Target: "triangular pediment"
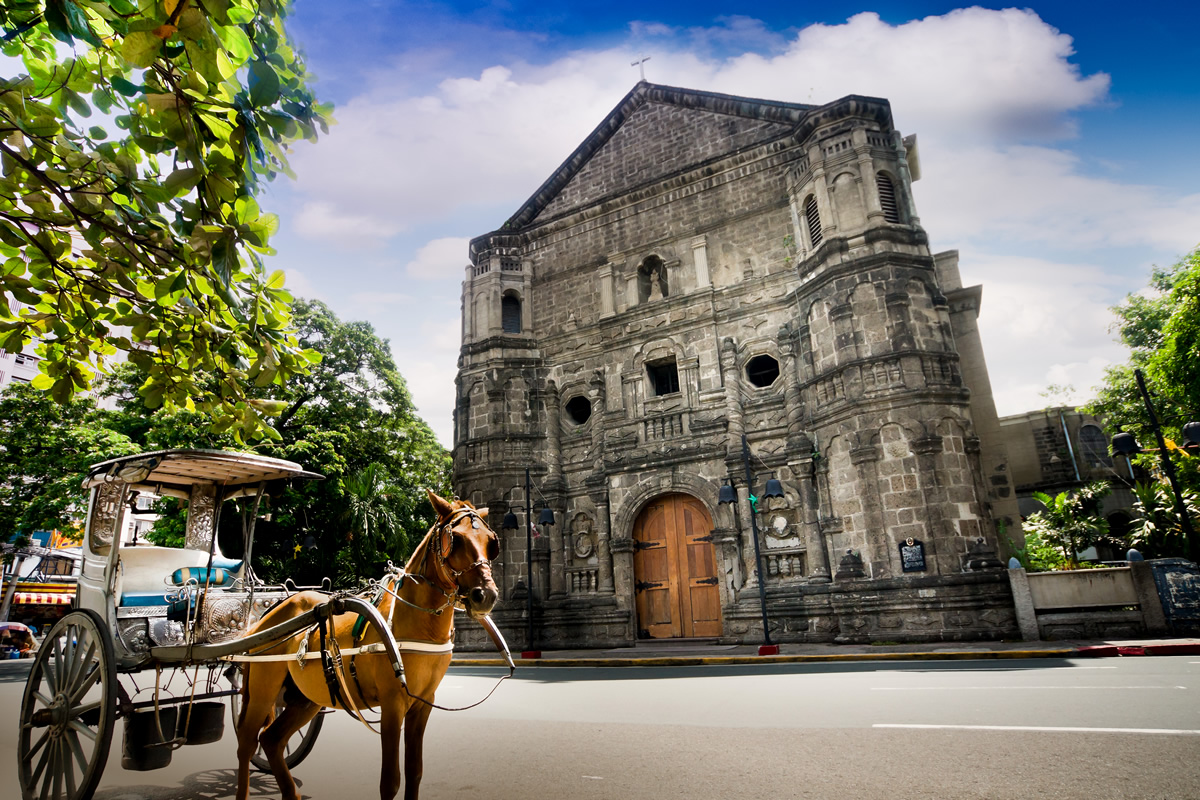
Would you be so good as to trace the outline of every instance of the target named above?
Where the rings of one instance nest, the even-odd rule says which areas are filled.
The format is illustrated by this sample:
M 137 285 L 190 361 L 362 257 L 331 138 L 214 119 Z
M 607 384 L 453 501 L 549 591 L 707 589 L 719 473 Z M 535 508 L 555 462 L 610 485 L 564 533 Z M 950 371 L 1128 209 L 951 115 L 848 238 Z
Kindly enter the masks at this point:
M 790 132 L 813 106 L 791 104 L 662 86 L 640 82 L 504 226 L 509 231 L 567 213 L 749 147 L 778 138 Z

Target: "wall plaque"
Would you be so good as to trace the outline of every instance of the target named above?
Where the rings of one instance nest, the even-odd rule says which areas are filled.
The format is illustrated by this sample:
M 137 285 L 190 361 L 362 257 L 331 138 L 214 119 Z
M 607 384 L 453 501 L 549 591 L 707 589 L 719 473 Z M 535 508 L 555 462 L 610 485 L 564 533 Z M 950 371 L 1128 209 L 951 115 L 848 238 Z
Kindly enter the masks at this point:
M 899 542 L 899 549 L 903 573 L 926 571 L 924 546 L 921 541 L 913 538 L 909 538 Z

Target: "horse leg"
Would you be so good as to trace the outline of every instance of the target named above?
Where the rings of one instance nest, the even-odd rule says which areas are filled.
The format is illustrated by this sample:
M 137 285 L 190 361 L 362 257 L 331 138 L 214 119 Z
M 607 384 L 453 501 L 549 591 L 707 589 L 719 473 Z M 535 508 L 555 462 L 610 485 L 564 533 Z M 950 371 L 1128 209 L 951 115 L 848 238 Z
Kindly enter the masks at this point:
M 311 721 L 320 710 L 320 706 L 304 697 L 297 692 L 293 693 L 289 692 L 286 696 L 287 704 L 282 712 L 267 728 L 262 734 L 260 739 L 264 754 L 267 758 L 277 782 L 283 800 L 294 800 L 298 797 L 296 785 L 287 766 L 284 753 L 286 744 L 292 736 Z
M 418 800 L 419 788 L 423 773 L 423 738 L 432 707 L 423 702 L 415 701 L 409 709 L 404 720 L 405 754 L 404 772 L 405 776 L 405 787 L 404 800 Z
M 401 730 L 404 723 L 404 715 L 402 705 L 396 702 L 385 702 L 380 709 L 380 735 L 382 751 L 382 759 L 380 783 L 380 800 L 393 800 L 399 791 L 402 781 L 400 763 L 400 740 Z
M 242 710 L 236 726 L 238 763 L 236 800 L 248 800 L 250 761 L 258 747 L 259 734 L 269 718 L 274 712 L 275 702 L 287 673 L 286 665 L 259 664 L 245 669 L 242 693 Z

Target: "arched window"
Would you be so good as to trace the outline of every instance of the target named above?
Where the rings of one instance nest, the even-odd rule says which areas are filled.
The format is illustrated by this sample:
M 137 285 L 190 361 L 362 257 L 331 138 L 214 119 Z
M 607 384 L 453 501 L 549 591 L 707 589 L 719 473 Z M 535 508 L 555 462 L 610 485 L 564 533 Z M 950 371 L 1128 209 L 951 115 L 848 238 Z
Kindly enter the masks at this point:
M 512 293 L 506 293 L 502 298 L 502 332 L 507 333 L 522 333 L 522 317 L 521 302 L 518 296 Z
M 1085 461 L 1092 468 L 1113 466 L 1108 453 L 1108 443 L 1102 430 L 1097 425 L 1087 424 L 1080 428 L 1079 435 L 1082 453 Z
M 661 299 L 667 297 L 669 293 L 667 270 L 662 259 L 653 255 L 646 258 L 638 268 L 638 284 L 639 302 L 644 302 Z
M 819 212 L 814 195 L 810 195 L 805 202 L 804 207 L 804 214 L 807 224 L 811 245 L 815 249 L 822 243 L 822 230 Z
M 892 179 L 884 173 L 876 173 L 876 180 L 880 204 L 886 221 L 890 223 L 900 223 L 900 216 L 896 198 L 895 189 Z

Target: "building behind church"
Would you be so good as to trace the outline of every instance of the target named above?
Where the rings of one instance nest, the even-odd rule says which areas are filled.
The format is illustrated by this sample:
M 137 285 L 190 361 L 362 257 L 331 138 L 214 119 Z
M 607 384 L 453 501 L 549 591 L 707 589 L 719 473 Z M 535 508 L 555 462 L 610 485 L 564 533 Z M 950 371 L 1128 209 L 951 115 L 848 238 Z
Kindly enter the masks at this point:
M 910 190 L 920 171 L 914 141 L 894 129 L 887 100 L 852 95 L 825 105 L 799 105 L 641 83 L 636 86 L 521 208 L 497 230 L 472 240 L 462 296 L 462 337 L 455 422 L 454 481 L 459 495 L 489 509 L 494 528 L 512 511 L 521 524 L 501 532 L 504 547 L 495 567 L 503 598 L 498 620 L 520 642 L 528 591 L 533 591 L 534 646 L 549 648 L 634 645 L 639 639 L 714 639 L 727 642 L 763 642 L 763 605 L 774 641 L 901 641 L 999 638 L 1016 634 L 1008 579 L 995 554 L 1004 534 L 1020 536 L 1016 501 L 976 325 L 981 288 L 961 286 L 955 252 L 932 254 Z M 537 525 L 527 553 L 525 469 L 531 470 L 533 522 L 549 507 L 556 524 Z M 719 504 L 722 486 L 732 487 L 738 502 Z M 783 497 L 763 496 L 770 479 L 778 481 Z M 476 633 L 460 625 L 467 647 Z

